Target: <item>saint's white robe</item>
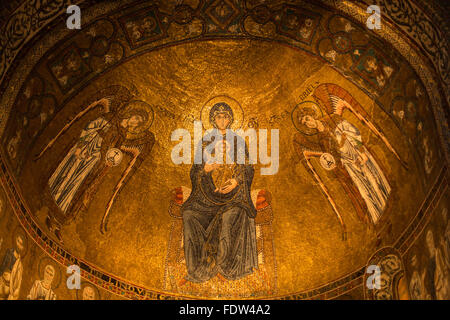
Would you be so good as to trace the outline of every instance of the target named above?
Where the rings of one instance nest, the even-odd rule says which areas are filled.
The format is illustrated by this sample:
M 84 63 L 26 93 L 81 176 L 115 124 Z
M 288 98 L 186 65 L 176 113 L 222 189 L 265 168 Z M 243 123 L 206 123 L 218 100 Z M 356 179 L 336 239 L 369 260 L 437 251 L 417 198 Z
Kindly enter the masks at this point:
M 371 154 L 363 145 L 361 135 L 358 129 L 346 120 L 344 120 L 337 125 L 335 132 L 336 140 L 341 144 L 343 133 L 347 136 L 340 150 L 341 158 L 342 163 L 349 174 L 353 182 L 357 187 L 368 208 L 370 218 L 375 225 L 381 216 L 386 206 L 388 197 L 390 193 L 391 189 L 382 171 Z M 364 153 L 368 159 L 365 164 L 359 165 L 356 160 Z
M 18 255 L 10 272 L 6 271 L 4 274 L 0 275 L 2 278 L 0 282 L 0 293 L 1 299 L 15 300 L 19 299 L 20 290 L 22 281 L 23 267 L 20 255 Z
M 9 300 L 18 300 L 22 281 L 23 269 L 23 267 L 20 255 L 19 255 L 13 267 L 11 272 L 10 285 L 10 293 L 8 299 Z
M 76 193 L 79 189 L 86 178 L 100 160 L 101 156 L 101 147 L 103 139 L 97 132 L 106 127 L 108 122 L 102 117 L 90 122 L 82 132 L 78 143 L 74 146 L 71 149 L 55 171 L 49 180 L 49 185 L 51 193 L 56 203 L 64 214 L 66 213 Z M 77 158 L 75 154 L 76 150 L 81 147 L 85 156 L 81 158 Z
M 28 300 L 56 300 L 56 295 L 51 288 L 45 288 L 42 280 L 36 280 L 33 285 L 28 296 L 27 297 Z

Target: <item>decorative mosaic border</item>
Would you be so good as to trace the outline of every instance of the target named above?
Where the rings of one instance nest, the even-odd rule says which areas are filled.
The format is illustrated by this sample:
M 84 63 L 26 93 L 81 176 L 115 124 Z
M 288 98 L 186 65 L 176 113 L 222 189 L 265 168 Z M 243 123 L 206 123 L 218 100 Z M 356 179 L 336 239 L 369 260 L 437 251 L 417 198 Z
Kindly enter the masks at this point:
M 445 29 L 430 18 L 426 12 L 418 4 L 405 0 L 383 0 L 369 1 L 365 0 L 366 5 L 376 4 L 384 9 L 383 14 L 386 15 L 412 39 L 416 42 L 421 49 L 432 62 L 439 75 L 446 86 L 450 85 L 450 68 L 448 52 L 449 45 L 447 35 Z
M 445 153 L 447 164 L 450 164 L 450 132 L 444 108 L 448 108 L 450 104 L 450 93 L 448 81 L 444 86 L 441 81 L 436 81 L 436 79 L 445 79 L 433 65 L 434 57 L 429 57 L 417 42 L 418 35 L 414 33 L 408 33 L 403 30 L 407 25 L 398 23 L 396 18 L 390 18 L 389 12 L 397 13 L 398 8 L 409 5 L 405 4 L 406 0 L 388 0 L 384 5 L 388 5 L 391 9 L 387 11 L 387 19 L 383 19 L 383 24 L 381 30 L 373 30 L 373 32 L 394 47 L 408 62 L 420 78 L 425 86 L 429 96 L 431 103 L 440 138 L 440 143 Z M 366 3 L 374 4 L 370 0 L 359 0 L 354 2 L 345 0 L 341 1 L 337 0 L 320 0 L 324 3 L 355 19 L 361 24 L 365 24 L 368 16 L 365 10 L 369 5 Z M 444 57 L 448 57 L 448 45 L 440 48 Z M 439 25 L 437 26 L 431 22 L 426 15 L 426 22 L 431 24 L 434 29 L 439 29 Z M 417 8 L 409 13 L 424 14 L 422 10 Z M 385 0 L 377 0 L 379 3 Z M 415 22 L 420 24 L 419 20 Z
M 74 31 L 61 26 L 62 24 L 57 21 L 60 16 L 65 14 L 65 10 L 60 10 L 52 16 L 48 16 L 39 23 L 40 27 L 35 31 L 33 35 L 23 34 L 26 38 L 23 42 L 22 46 L 14 54 L 14 58 L 10 61 L 2 58 L 6 53 L 7 33 L 6 29 L 8 24 L 5 24 L 0 31 L 0 69 L 2 69 L 4 64 L 4 73 L 0 78 L 0 133 L 3 134 L 10 111 L 21 86 L 39 60 L 60 40 L 74 33 Z M 83 11 L 83 24 L 89 24 L 99 16 L 116 9 L 131 2 L 136 2 L 136 0 L 125 0 L 94 3 L 89 6 L 89 0 L 80 0 L 74 4 L 78 4 L 81 8 L 88 7 L 89 9 Z M 11 15 L 10 19 L 20 13 L 26 5 L 27 2 L 37 2 L 33 0 L 24 0 L 22 5 Z M 53 28 L 52 34 L 44 32 L 49 28 Z
M 436 182 L 429 192 L 429 194 L 416 215 L 412 220 L 399 239 L 395 243 L 394 247 L 398 249 L 400 253 L 404 256 L 420 235 L 424 227 L 427 225 L 431 218 L 431 214 L 439 203 L 439 200 L 444 196 L 449 184 L 448 178 L 447 167 L 444 167 Z
M 378 289 L 375 288 L 371 289 L 364 285 L 364 300 L 399 300 L 397 288 L 399 279 L 403 277 L 405 268 L 402 257 L 398 250 L 393 247 L 383 247 L 376 251 L 370 258 L 367 263 L 367 266 L 375 265 L 379 267 L 383 279 L 381 282 L 382 287 Z M 364 283 L 367 283 L 373 273 L 366 273 L 364 277 Z
M 376 1 L 359 0 L 367 6 L 375 4 L 388 10 L 382 13 L 388 16 L 402 30 L 407 33 L 409 37 L 415 41 L 427 55 L 440 75 L 442 80 L 448 85 L 449 83 L 450 64 L 448 62 L 448 41 L 445 32 L 440 30 L 439 24 L 430 19 L 424 8 L 416 4 L 406 0 L 374 0 Z M 79 4 L 90 1 L 84 0 L 73 1 L 65 0 L 43 1 L 33 1 L 24 1 L 15 11 L 4 25 L 0 37 L 0 83 L 2 80 L 17 54 L 29 40 L 52 21 L 65 12 L 64 8 L 71 4 Z M 322 0 L 322 2 L 334 7 L 339 7 L 339 1 L 331 0 Z M 428 6 L 427 10 L 431 11 L 436 10 L 435 6 Z M 431 14 L 441 16 L 437 13 L 431 12 Z

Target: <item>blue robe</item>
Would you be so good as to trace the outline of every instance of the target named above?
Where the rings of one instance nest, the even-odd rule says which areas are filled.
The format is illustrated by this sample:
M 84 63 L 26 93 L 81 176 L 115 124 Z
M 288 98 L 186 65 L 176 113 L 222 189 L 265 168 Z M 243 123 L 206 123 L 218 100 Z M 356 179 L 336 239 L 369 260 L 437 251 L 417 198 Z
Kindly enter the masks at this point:
M 186 279 L 193 282 L 205 282 L 219 273 L 229 280 L 236 280 L 252 273 L 258 266 L 255 222 L 256 210 L 251 199 L 250 190 L 254 174 L 254 168 L 248 164 L 235 164 L 233 177 L 238 183 L 237 187 L 227 194 L 216 192 L 217 187 L 213 182 L 212 172 L 206 173 L 204 169 L 205 163 L 193 165 L 190 174 L 192 185 L 192 190 L 191 194 L 182 207 L 184 238 L 184 250 L 187 269 Z M 234 153 L 237 149 L 237 139 L 243 139 L 231 132 L 235 141 Z M 206 134 L 203 141 L 211 139 Z M 249 155 L 245 148 L 246 155 Z M 213 144 L 218 142 L 213 140 Z

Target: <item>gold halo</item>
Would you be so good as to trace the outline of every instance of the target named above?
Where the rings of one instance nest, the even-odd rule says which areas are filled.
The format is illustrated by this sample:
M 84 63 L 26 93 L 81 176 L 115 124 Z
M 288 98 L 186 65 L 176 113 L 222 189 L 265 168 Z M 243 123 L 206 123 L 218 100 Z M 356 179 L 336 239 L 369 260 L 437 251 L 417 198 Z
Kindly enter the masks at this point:
M 202 107 L 200 117 L 204 129 L 208 130 L 214 127 L 209 120 L 209 115 L 211 110 L 214 105 L 218 103 L 223 102 L 229 105 L 233 112 L 233 116 L 234 120 L 230 128 L 234 131 L 240 129 L 244 120 L 244 112 L 239 102 L 232 98 L 228 96 L 224 95 L 220 95 L 212 98 Z
M 13 233 L 12 232 L 13 248 L 18 249 L 16 244 L 16 240 L 18 236 L 22 236 L 21 237 L 23 241 L 23 249 L 20 251 L 19 252 L 21 256 L 22 260 L 25 257 L 28 251 L 28 237 L 25 231 L 21 226 L 17 226 Z
M 122 118 L 123 117 L 132 110 L 142 110 L 146 112 L 148 116 L 148 118 L 144 125 L 138 127 L 136 130 L 130 131 L 130 133 L 134 134 L 138 134 L 143 132 L 149 129 L 153 123 L 154 119 L 154 111 L 152 107 L 147 103 L 143 101 L 139 100 L 132 100 L 125 105 L 123 109 L 120 113 L 120 117 Z
M 82 300 L 82 293 L 85 287 L 89 286 L 94 289 L 95 295 L 96 295 L 94 300 L 101 300 L 100 291 L 98 287 L 91 283 L 86 281 L 81 281 L 80 288 L 79 290 L 75 290 L 76 292 L 76 296 L 77 300 Z
M 303 134 L 310 136 L 316 134 L 318 130 L 308 128 L 307 126 L 299 122 L 299 114 L 306 111 L 317 120 L 323 118 L 323 113 L 321 109 L 318 104 L 312 101 L 304 101 L 295 106 L 291 114 L 291 118 L 294 125 L 297 130 Z
M 61 269 L 60 269 L 58 264 L 52 259 L 48 257 L 44 257 L 40 259 L 38 266 L 38 272 L 40 279 L 38 280 L 43 280 L 44 278 L 44 272 L 46 265 L 50 265 L 54 268 L 55 272 L 54 278 L 52 284 L 52 289 L 54 289 L 58 288 L 61 282 Z

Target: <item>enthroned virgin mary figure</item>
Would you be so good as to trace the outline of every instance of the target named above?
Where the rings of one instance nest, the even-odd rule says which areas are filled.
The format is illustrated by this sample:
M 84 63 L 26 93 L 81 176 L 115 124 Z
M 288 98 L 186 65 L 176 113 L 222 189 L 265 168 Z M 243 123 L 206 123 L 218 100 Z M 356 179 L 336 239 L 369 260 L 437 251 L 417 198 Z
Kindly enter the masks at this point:
M 215 159 L 222 156 L 222 161 L 212 160 L 204 161 L 200 164 L 194 164 L 190 172 L 192 191 L 189 197 L 182 207 L 184 238 L 184 251 L 187 269 L 187 274 L 180 284 L 182 285 L 189 281 L 198 283 L 206 281 L 216 276 L 221 280 L 236 280 L 251 274 L 258 266 L 255 222 L 256 210 L 251 199 L 250 191 L 255 169 L 248 163 L 248 151 L 242 138 L 230 129 L 234 119 L 233 110 L 227 103 L 221 102 L 214 104 L 209 113 L 209 120 L 214 129 L 205 135 L 197 151 L 204 154 L 206 150 L 212 150 Z M 239 161 L 225 161 L 223 157 L 230 159 L 238 159 L 239 152 L 245 152 L 245 162 L 239 165 Z

